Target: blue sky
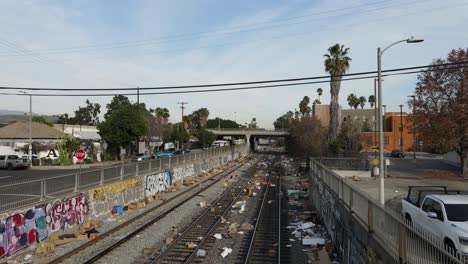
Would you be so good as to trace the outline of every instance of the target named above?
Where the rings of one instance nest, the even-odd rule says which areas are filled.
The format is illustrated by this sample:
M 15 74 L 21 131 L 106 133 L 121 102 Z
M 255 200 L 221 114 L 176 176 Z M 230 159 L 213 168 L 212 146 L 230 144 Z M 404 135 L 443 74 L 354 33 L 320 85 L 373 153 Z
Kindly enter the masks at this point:
M 396 46 L 386 52 L 383 59 L 383 69 L 429 64 L 434 58 L 444 57 L 452 48 L 467 47 L 468 0 L 352 0 L 224 1 L 207 0 L 163 1 L 93 1 L 34 1 L 0 0 L 0 62 L 2 66 L 0 73 L 0 86 L 86 88 L 153 86 L 245 81 L 324 75 L 323 55 L 328 47 L 338 42 L 350 47 L 352 60 L 350 72 L 376 70 L 376 48 L 413 35 L 426 39 L 422 44 Z M 235 119 L 242 124 L 255 116 L 262 127 L 272 127 L 272 122 L 280 115 L 289 110 L 294 110 L 304 94 L 316 100 L 316 88 L 323 87 L 322 103 L 329 103 L 329 84 L 298 87 L 202 94 L 144 96 L 140 99 L 150 107 L 166 107 L 170 109 L 173 121 L 181 120 L 176 101 L 189 101 L 187 111 L 193 111 L 203 106 L 211 110 L 211 116 Z M 395 111 L 413 90 L 417 76 L 399 76 L 386 79 L 384 83 L 384 101 L 389 111 Z M 83 97 L 34 97 L 34 112 L 44 114 L 59 114 L 73 111 L 87 99 Z M 350 93 L 367 96 L 373 93 L 373 80 L 364 80 L 343 83 L 339 102 L 347 109 L 346 96 Z M 28 101 L 26 97 L 0 95 L 0 109 L 28 111 Z M 87 98 L 105 105 L 111 98 Z

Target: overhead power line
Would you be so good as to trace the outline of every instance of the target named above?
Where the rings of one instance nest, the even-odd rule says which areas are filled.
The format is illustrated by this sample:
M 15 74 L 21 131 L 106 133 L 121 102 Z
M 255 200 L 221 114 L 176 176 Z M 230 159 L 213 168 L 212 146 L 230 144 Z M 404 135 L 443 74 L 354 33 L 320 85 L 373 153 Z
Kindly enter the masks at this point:
M 295 86 L 300 86 L 305 85 L 327 83 L 331 82 L 331 80 L 325 80 L 323 81 L 316 81 L 300 82 L 280 84 L 253 86 L 240 87 L 217 89 L 190 90 L 180 91 L 151 92 L 145 93 L 140 93 L 140 95 L 159 95 L 178 94 L 197 93 L 220 92 L 232 91 L 245 90 L 258 89 L 273 88 Z M 28 94 L 34 96 L 42 96 L 55 97 L 59 96 L 72 97 L 95 96 L 103 97 L 110 96 L 123 95 L 128 96 L 137 95 L 137 93 L 116 93 L 118 94 L 110 93 L 106 93 L 104 94 Z M 434 71 L 432 70 L 418 70 L 416 71 L 402 72 L 383 74 L 382 77 L 386 77 L 393 76 L 413 74 Z M 371 76 L 360 77 L 346 78 L 342 79 L 342 81 L 348 81 L 368 79 L 373 79 L 377 77 L 375 74 Z M 23 96 L 25 94 L 19 93 L 0 93 L 0 95 L 19 95 Z M 465 67 L 452 67 L 448 69 L 456 69 L 463 68 Z
M 117 91 L 140 90 L 151 90 L 174 89 L 201 88 L 214 87 L 235 86 L 250 85 L 272 83 L 294 82 L 312 80 L 329 79 L 331 75 L 326 75 L 322 76 L 316 76 L 282 79 L 268 80 L 256 81 L 236 82 L 228 83 L 206 84 L 187 85 L 171 86 L 140 87 L 116 88 L 64 88 L 32 87 L 22 87 L 4 86 L 0 86 L 0 90 L 17 90 L 40 91 L 61 91 L 65 92 L 70 91 Z M 464 61 L 460 62 L 448 63 L 408 67 L 383 70 L 382 73 L 386 73 L 399 72 L 423 69 L 434 67 L 450 67 L 468 64 L 468 61 Z M 367 75 L 376 74 L 378 71 L 368 71 L 364 72 L 350 73 L 338 76 L 336 77 L 346 77 Z M 143 95 L 145 93 L 139 93 Z

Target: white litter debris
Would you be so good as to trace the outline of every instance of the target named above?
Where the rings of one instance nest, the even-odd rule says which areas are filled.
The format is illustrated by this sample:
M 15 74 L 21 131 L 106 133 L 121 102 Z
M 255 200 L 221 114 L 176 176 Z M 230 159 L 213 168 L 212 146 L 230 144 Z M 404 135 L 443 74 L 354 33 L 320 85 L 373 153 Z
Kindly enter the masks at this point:
M 292 247 L 292 245 L 289 245 L 289 244 L 285 246 L 288 248 Z
M 24 258 L 24 260 L 28 261 L 32 256 L 31 254 L 27 254 Z
M 197 254 L 198 257 L 202 257 L 206 255 L 206 251 L 202 249 L 198 249 Z
M 222 257 L 224 258 L 229 255 L 232 251 L 232 249 L 230 248 L 225 247 L 224 246 L 223 251 L 221 254 Z
M 325 243 L 325 239 L 321 238 L 314 238 L 307 236 L 302 239 L 302 244 L 305 245 L 315 246 L 320 245 L 324 245 Z
M 245 205 L 244 203 L 241 207 L 241 210 L 240 208 L 239 213 L 243 213 L 245 210 Z
M 203 240 L 204 237 L 200 236 L 197 238 L 199 242 L 200 241 Z
M 289 241 L 294 242 L 292 241 L 296 241 L 294 239 L 290 238 Z
M 212 237 L 215 237 L 217 239 L 222 239 L 222 235 L 219 233 L 216 234 Z
M 316 225 L 311 222 L 305 222 L 307 223 L 303 223 L 301 226 L 301 227 L 303 230 L 314 227 Z

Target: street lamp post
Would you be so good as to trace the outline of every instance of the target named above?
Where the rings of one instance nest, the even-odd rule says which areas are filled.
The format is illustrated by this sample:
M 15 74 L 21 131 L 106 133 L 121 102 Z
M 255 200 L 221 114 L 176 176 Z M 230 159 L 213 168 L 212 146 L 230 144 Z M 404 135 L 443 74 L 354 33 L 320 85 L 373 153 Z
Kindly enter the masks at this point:
M 33 166 L 32 161 L 32 95 L 23 91 L 21 91 L 19 92 L 25 95 L 28 95 L 30 100 L 29 101 L 30 106 L 29 109 L 29 146 L 28 151 L 30 162 L 31 162 L 30 167 L 32 167 Z
M 382 55 L 386 50 L 395 45 L 403 42 L 410 43 L 416 43 L 424 41 L 423 39 L 416 39 L 413 37 L 410 38 L 406 39 L 395 42 L 391 44 L 382 50 L 381 51 L 381 47 L 377 48 L 378 77 L 378 93 L 379 121 L 378 119 L 379 125 L 379 200 L 382 205 L 386 204 L 385 203 L 384 194 L 384 155 L 383 129 L 382 106 L 382 82 L 381 61 Z

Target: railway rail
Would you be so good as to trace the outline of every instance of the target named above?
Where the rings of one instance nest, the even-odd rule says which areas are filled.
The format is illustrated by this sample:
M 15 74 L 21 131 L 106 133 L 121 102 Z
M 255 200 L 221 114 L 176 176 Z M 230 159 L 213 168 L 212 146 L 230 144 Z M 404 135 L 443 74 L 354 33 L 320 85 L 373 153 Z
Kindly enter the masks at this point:
M 181 206 L 193 198 L 217 183 L 230 174 L 234 173 L 245 165 L 251 159 L 247 159 L 239 164 L 225 171 L 219 173 L 201 182 L 201 184 L 210 183 L 202 188 L 200 188 L 198 184 L 189 188 L 156 206 L 114 228 L 87 242 L 50 262 L 52 264 L 61 263 L 65 260 L 70 258 L 106 239 L 125 228 L 129 228 L 133 225 L 135 225 L 146 217 L 152 217 L 146 221 L 135 229 L 124 236 L 120 239 L 111 243 L 111 244 L 100 250 L 83 263 L 93 263 L 105 256 L 150 226 L 163 218 L 173 210 Z M 169 205 L 184 197 L 185 198 L 162 212 L 160 212 L 161 208 Z
M 249 177 L 240 179 L 232 187 L 228 189 L 209 207 L 187 227 L 182 232 L 161 254 L 153 256 L 147 263 L 207 263 L 204 256 L 197 256 L 197 252 L 200 250 L 210 250 L 215 240 L 212 236 L 223 216 L 225 216 L 231 207 L 242 193 L 244 189 L 247 185 L 250 177 L 254 175 L 253 170 L 249 173 Z M 191 247 L 188 243 L 194 243 Z

